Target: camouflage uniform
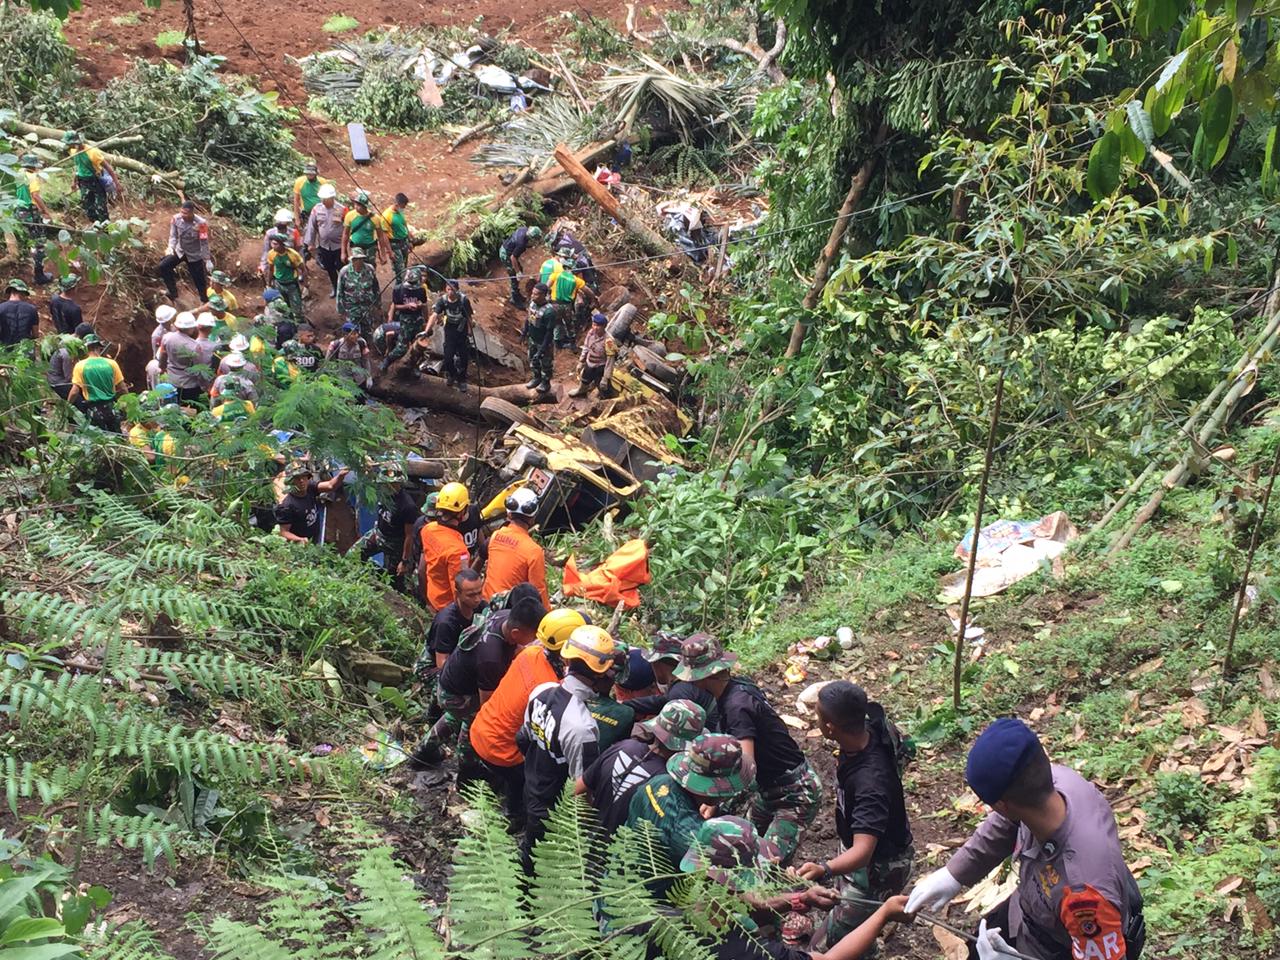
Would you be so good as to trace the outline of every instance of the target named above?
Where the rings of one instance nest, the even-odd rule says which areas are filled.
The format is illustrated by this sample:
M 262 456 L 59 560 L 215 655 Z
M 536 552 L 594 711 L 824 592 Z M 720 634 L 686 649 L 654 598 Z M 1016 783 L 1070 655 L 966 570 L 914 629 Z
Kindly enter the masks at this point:
M 837 880 L 835 887 L 842 898 L 851 897 L 880 902 L 899 894 L 907 887 L 913 876 L 915 851 L 913 845 L 893 857 L 882 860 L 873 858 L 867 866 Z M 811 947 L 817 951 L 825 951 L 872 916 L 877 907 L 841 899 L 818 926 Z M 876 946 L 862 955 L 868 959 L 879 953 Z
M 758 885 L 762 878 L 760 870 L 778 861 L 777 850 L 767 838 L 760 837 L 751 823 L 739 817 L 723 816 L 710 819 L 701 824 L 690 848 L 679 864 L 680 871 L 690 873 L 705 870 L 711 879 L 737 890 L 746 890 Z
M 369 338 L 374 327 L 380 318 L 380 293 L 375 270 L 370 267 L 359 269 L 354 266 L 355 259 L 361 259 L 361 252 L 352 249 L 352 263 L 342 268 L 338 275 L 337 298 L 337 309 L 342 321 L 356 323 L 364 337 Z
M 557 320 L 557 310 L 551 303 L 544 303 L 540 305 L 531 303 L 525 328 L 527 336 L 528 362 L 530 369 L 530 385 L 544 392 L 549 391 L 553 374 L 554 350 L 553 336 Z
M 415 311 L 404 311 L 396 314 L 400 324 L 394 348 L 382 363 L 383 369 L 407 353 L 424 328 L 427 305 L 427 290 L 422 281 L 426 271 L 420 266 L 412 266 L 406 271 L 405 286 L 412 287 L 420 287 L 422 307 Z

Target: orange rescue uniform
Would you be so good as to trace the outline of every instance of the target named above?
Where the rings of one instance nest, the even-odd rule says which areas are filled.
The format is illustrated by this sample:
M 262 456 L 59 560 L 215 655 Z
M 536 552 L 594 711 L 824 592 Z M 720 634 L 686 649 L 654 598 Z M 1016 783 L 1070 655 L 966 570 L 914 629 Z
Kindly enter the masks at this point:
M 493 535 L 490 540 L 483 594 L 486 600 L 498 593 L 508 591 L 520 583 L 529 582 L 537 588 L 545 607 L 550 608 L 546 580 L 544 551 L 533 539 L 525 528 L 516 523 L 508 522 Z
M 560 680 L 540 643 L 533 643 L 518 652 L 493 694 L 481 706 L 470 727 L 471 746 L 482 759 L 496 766 L 513 767 L 523 762 L 524 758 L 515 743 L 516 735 L 523 721 L 530 694 L 534 688 L 543 683 L 556 683 Z
M 438 612 L 455 599 L 455 575 L 465 566 L 469 566 L 470 556 L 462 535 L 458 530 L 434 521 L 422 527 L 420 538 L 422 546 L 422 560 L 425 570 L 425 600 L 433 612 Z

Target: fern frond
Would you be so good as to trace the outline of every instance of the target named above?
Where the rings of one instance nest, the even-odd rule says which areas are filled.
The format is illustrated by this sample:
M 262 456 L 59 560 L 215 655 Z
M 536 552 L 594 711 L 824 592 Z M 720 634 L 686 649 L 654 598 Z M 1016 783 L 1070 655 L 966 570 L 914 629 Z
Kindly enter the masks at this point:
M 0 594 L 0 599 L 11 621 L 16 620 L 19 628 L 35 634 L 41 641 L 53 643 L 78 643 L 83 646 L 97 646 L 110 644 L 118 633 L 118 610 L 112 605 L 91 607 L 52 593 L 33 591 L 6 591 Z
M 590 949 L 599 943 L 598 928 L 592 912 L 592 901 L 597 896 L 599 870 L 593 868 L 593 833 L 594 815 L 583 797 L 573 796 L 571 783 L 566 785 L 547 822 L 545 835 L 533 849 L 534 876 L 529 886 L 529 908 L 538 921 L 538 928 L 532 939 L 546 955 Z M 581 940 L 584 934 L 590 935 L 587 942 Z
M 172 487 L 162 486 L 154 492 L 154 511 L 165 517 L 169 536 L 197 543 L 214 543 L 227 540 L 240 540 L 245 536 L 246 530 L 239 522 L 220 511 L 219 505 L 192 498 Z
M 422 906 L 411 881 L 405 876 L 403 868 L 394 861 L 391 849 L 385 846 L 367 848 L 360 855 L 352 880 L 365 897 L 354 909 L 370 941 L 371 949 L 365 956 L 371 960 L 436 960 L 443 957 L 443 948 L 433 922 Z
M 7 754 L 0 765 L 2 772 L 7 804 L 16 817 L 18 810 L 17 803 L 19 799 L 37 798 L 46 805 L 82 788 L 87 778 L 87 769 L 73 771 L 61 764 L 48 774 L 42 773 L 40 766 L 29 761 L 19 761 L 11 754 Z
M 121 815 L 105 804 L 100 810 L 88 809 L 85 815 L 85 834 L 100 846 L 105 846 L 114 841 L 120 843 L 127 849 L 141 849 L 144 861 L 148 867 L 152 866 L 159 855 L 163 854 L 171 865 L 176 865 L 176 856 L 173 847 L 173 840 L 185 830 L 184 825 L 166 823 L 149 814 L 144 816 Z
M 134 921 L 116 926 L 108 926 L 100 935 L 100 942 L 87 944 L 87 956 L 92 960 L 172 960 L 171 956 L 161 946 L 154 932 L 143 923 Z
M 207 938 L 216 960 L 294 960 L 296 953 L 282 943 L 268 938 L 261 928 L 224 917 L 218 917 L 208 927 Z
M 472 948 L 471 956 L 520 960 L 530 955 L 528 941 L 521 931 L 534 921 L 522 892 L 525 880 L 515 839 L 507 832 L 507 822 L 492 791 L 482 784 L 468 791 L 465 796 L 470 808 L 466 833 L 459 839 L 454 858 L 454 871 L 449 881 L 453 938 L 458 943 Z
M 126 604 L 128 609 L 153 618 L 163 611 L 172 621 L 194 626 L 216 627 L 238 622 L 259 626 L 275 624 L 279 621 L 280 613 L 256 604 L 224 597 L 204 597 L 185 588 L 168 586 L 149 586 L 130 591 Z
M 296 946 L 293 957 L 304 957 L 319 960 L 342 957 L 350 954 L 350 946 L 332 936 L 328 929 L 336 918 L 336 912 L 327 901 L 331 898 L 322 883 L 313 878 L 290 874 L 268 880 L 268 884 L 280 891 L 280 895 L 269 901 L 263 910 L 273 937 Z
M 165 534 L 165 525 L 156 521 L 137 508 L 122 501 L 107 491 L 96 488 L 90 488 L 85 492 L 92 504 L 95 518 L 101 521 L 104 529 L 119 536 L 131 538 L 138 543 L 145 544 Z
M 246 661 L 229 654 L 191 653 L 136 646 L 121 649 L 111 667 L 111 675 L 121 678 L 136 679 L 143 673 L 157 672 L 162 674 L 176 687 L 183 690 L 190 684 L 214 694 L 229 694 L 240 699 L 248 699 L 251 695 L 260 701 L 284 702 L 288 700 L 310 699 L 317 691 L 316 681 L 301 680 L 286 676 L 278 670 Z

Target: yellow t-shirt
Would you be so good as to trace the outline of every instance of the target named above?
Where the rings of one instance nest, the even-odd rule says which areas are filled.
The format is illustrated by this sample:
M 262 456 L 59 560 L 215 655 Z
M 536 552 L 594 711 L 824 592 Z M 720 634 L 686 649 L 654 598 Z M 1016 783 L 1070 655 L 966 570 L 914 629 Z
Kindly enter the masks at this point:
M 351 208 L 346 214 L 343 221 L 345 227 L 351 231 L 350 241 L 359 245 L 368 245 L 376 242 L 376 235 L 387 233 L 385 223 L 380 215 L 371 211 L 365 215 Z M 359 226 L 353 229 L 352 225 L 356 220 L 360 221 Z
M 101 175 L 105 159 L 102 152 L 94 147 L 81 148 L 81 147 L 69 149 L 69 155 L 73 161 L 73 172 L 77 175 L 82 175 L 81 164 L 76 158 L 78 154 L 85 154 L 93 169 L 95 175 Z
M 234 314 L 238 307 L 238 299 L 229 288 L 225 288 L 220 293 L 209 286 L 206 292 L 206 301 L 215 294 L 220 295 L 226 304 L 228 315 Z

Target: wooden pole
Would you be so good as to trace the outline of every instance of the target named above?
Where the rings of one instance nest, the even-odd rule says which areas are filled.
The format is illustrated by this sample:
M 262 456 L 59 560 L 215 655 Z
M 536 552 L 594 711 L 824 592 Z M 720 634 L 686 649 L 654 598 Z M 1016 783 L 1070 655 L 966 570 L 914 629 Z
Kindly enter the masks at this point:
M 983 472 L 981 477 L 968 564 L 965 588 L 963 596 L 955 645 L 952 698 L 953 710 L 958 713 L 961 707 L 961 683 L 965 637 L 974 579 L 979 540 L 994 452 L 994 443 L 1001 412 L 1005 380 L 1005 368 L 1002 368 L 997 385 L 989 426 Z
M 560 144 L 555 148 L 554 157 L 580 188 L 637 239 L 646 252 L 656 256 L 684 257 L 674 246 L 646 225 L 626 212 L 618 201 L 605 186 L 596 181 L 565 144 Z
M 882 122 L 874 135 L 868 156 L 851 180 L 850 186 L 830 231 L 828 239 L 817 261 L 813 279 L 802 301 L 802 314 L 794 323 L 785 357 L 793 358 L 799 355 L 808 329 L 807 317 L 817 307 L 828 280 L 832 266 L 837 259 L 845 238 L 852 215 L 861 201 L 878 166 L 880 155 L 879 149 L 887 138 L 889 130 L 888 125 Z
M 1237 595 L 1224 656 L 1222 680 L 1222 702 L 1224 703 L 1231 674 L 1234 645 L 1242 612 L 1256 549 L 1267 514 L 1272 493 L 1280 467 L 1280 447 L 1277 448 L 1271 469 L 1271 474 L 1263 498 L 1259 514 L 1254 524 L 1245 564 Z

